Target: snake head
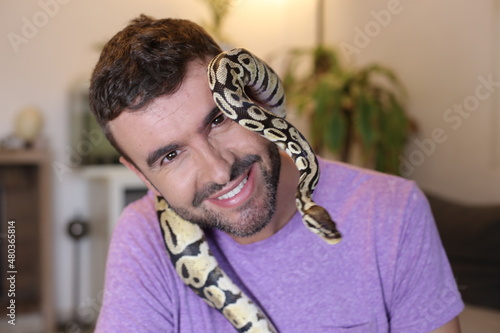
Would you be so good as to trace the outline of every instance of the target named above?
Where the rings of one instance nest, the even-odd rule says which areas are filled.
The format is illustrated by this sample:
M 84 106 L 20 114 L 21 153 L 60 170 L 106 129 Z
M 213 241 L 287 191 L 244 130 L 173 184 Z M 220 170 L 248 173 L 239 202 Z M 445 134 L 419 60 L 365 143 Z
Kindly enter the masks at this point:
M 316 233 L 322 237 L 326 242 L 333 245 L 338 243 L 341 241 L 342 237 L 340 233 L 337 229 L 335 224 L 327 211 L 323 207 L 316 205 L 312 205 L 304 211 L 303 219 L 304 221 L 314 233 Z

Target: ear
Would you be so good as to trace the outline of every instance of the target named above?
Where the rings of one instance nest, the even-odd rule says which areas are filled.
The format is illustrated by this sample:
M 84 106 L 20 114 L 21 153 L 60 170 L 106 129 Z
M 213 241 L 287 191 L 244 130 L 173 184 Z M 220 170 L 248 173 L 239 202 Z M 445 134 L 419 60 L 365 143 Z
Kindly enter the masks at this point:
M 160 192 L 151 183 L 137 167 L 132 163 L 123 157 L 119 157 L 119 161 L 130 170 L 136 174 L 147 187 L 147 188 L 153 192 L 158 196 L 162 196 Z

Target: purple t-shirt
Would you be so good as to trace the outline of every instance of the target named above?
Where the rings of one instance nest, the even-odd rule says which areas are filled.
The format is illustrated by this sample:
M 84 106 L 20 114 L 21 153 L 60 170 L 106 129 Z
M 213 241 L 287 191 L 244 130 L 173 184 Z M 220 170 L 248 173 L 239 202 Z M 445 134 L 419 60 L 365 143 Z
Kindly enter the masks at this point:
M 329 211 L 343 235 L 342 243 L 329 245 L 303 226 L 299 212 L 277 233 L 268 239 L 248 245 L 240 245 L 227 235 L 217 230 L 206 231 L 212 251 L 225 271 L 267 313 L 280 333 L 302 332 L 388 332 L 417 333 L 428 332 L 445 324 L 461 312 L 463 304 L 438 235 L 427 201 L 414 182 L 339 163 L 320 160 L 321 177 L 313 199 Z M 236 331 L 221 314 L 209 306 L 182 283 L 169 261 L 154 208 L 153 193 L 149 194 L 142 199 L 128 206 L 123 213 L 114 231 L 108 257 L 105 292 L 96 331 L 104 333 L 119 332 L 194 332 L 232 332 Z

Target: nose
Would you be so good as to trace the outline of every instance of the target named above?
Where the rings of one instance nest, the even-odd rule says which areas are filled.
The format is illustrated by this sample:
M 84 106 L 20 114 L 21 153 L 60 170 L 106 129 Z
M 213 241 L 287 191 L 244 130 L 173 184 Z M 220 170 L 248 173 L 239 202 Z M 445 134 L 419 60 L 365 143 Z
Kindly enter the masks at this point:
M 231 167 L 235 159 L 230 150 L 226 149 L 222 145 L 207 141 L 200 147 L 197 153 L 197 157 L 195 160 L 196 166 L 199 170 L 198 185 L 203 186 L 210 183 L 213 183 L 223 185 L 230 181 L 230 175 Z

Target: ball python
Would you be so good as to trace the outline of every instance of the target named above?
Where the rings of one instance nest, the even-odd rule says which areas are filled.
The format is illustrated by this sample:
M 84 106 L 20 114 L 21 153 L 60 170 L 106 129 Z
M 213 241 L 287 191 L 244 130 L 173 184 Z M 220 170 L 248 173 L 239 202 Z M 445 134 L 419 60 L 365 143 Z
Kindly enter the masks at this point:
M 330 244 L 335 244 L 341 240 L 341 236 L 327 211 L 322 207 L 315 204 L 311 197 L 319 179 L 319 170 L 317 158 L 305 138 L 295 127 L 285 120 L 285 98 L 284 89 L 278 76 L 268 65 L 245 49 L 237 48 L 221 53 L 211 60 L 208 66 L 208 79 L 213 98 L 218 108 L 229 118 L 245 128 L 257 133 L 276 144 L 292 158 L 300 174 L 296 197 L 296 204 L 306 227 Z M 163 197 L 156 196 L 156 209 L 164 241 L 171 260 L 178 274 L 185 284 L 210 305 L 222 313 L 239 332 L 253 333 L 262 332 L 277 332 L 271 321 L 259 307 L 233 283 L 218 265 L 216 258 L 212 255 L 202 229 L 189 221 L 184 220 L 173 211 Z M 246 90 L 250 93 L 255 102 L 247 95 Z

